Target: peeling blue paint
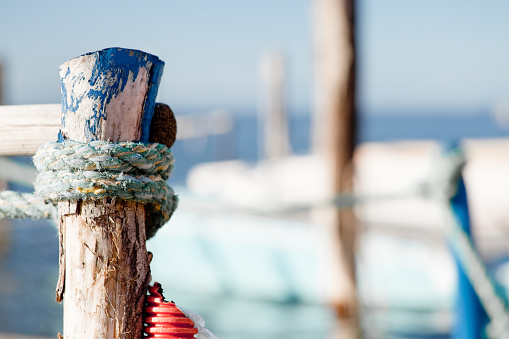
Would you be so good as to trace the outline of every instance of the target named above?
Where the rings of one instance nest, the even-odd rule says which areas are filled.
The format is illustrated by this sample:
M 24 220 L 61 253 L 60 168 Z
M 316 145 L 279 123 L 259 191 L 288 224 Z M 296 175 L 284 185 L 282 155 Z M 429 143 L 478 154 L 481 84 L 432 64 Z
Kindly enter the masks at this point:
M 57 140 L 59 142 L 63 142 L 65 139 L 63 135 L 61 130 L 59 130 Z
M 149 142 L 150 128 L 151 122 L 154 112 L 159 85 L 162 75 L 164 66 L 164 62 L 160 61 L 158 62 L 154 62 L 150 71 L 149 87 L 146 99 L 144 105 L 144 110 L 141 133 L 141 142 Z
M 155 102 L 164 64 L 158 57 L 141 51 L 118 48 L 110 48 L 85 54 L 94 56 L 96 60 L 89 83 L 94 89 L 84 93 L 76 93 L 72 92 L 74 85 L 86 80 L 83 74 L 74 75 L 71 81 L 73 85 L 68 88 L 64 87 L 64 81 L 71 75 L 68 68 L 62 79 L 62 127 L 66 124 L 65 115 L 75 113 L 84 97 L 92 99 L 95 103 L 92 114 L 86 124 L 84 133 L 88 140 L 97 140 L 97 129 L 101 120 L 107 118 L 106 106 L 111 100 L 124 90 L 130 74 L 132 74 L 132 79 L 136 79 L 141 68 L 145 68 L 149 76 L 149 86 L 147 95 L 144 102 L 140 142 L 148 142 L 150 124 L 154 112 Z M 97 82 L 105 77 L 110 80 L 103 84 Z M 69 101 L 67 91 L 71 91 Z

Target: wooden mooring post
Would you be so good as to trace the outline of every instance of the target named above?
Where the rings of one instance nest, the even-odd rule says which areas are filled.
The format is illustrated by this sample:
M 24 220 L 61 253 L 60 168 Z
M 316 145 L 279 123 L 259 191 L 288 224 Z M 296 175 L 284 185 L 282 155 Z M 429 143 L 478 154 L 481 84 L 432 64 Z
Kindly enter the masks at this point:
M 262 157 L 272 160 L 276 160 L 289 155 L 291 151 L 288 128 L 288 119 L 286 110 L 285 93 L 285 62 L 283 57 L 280 53 L 274 52 L 270 52 L 261 59 L 260 71 L 261 83 L 259 97 L 259 135 L 260 139 L 259 146 Z
M 113 199 L 59 202 L 60 269 L 57 290 L 57 300 L 64 300 L 64 338 L 141 338 L 143 334 L 143 312 L 146 290 L 150 280 L 149 257 L 146 248 L 145 220 L 146 214 L 144 204 Z M 86 142 L 94 140 L 125 141 L 148 141 L 150 124 L 154 108 L 158 86 L 164 63 L 154 56 L 140 51 L 112 48 L 81 56 L 66 62 L 59 68 L 62 84 L 62 126 L 59 139 L 71 139 Z
M 5 253 L 5 248 L 8 248 L 9 238 L 10 234 L 9 233 L 10 221 L 5 218 L 0 220 L 0 261 Z M 4 80 L 3 63 L 0 59 L 0 105 L 4 105 L 4 88 L 3 86 Z M 0 191 L 8 188 L 7 182 L 0 177 Z
M 315 43 L 316 105 L 314 125 L 314 150 L 324 158 L 330 169 L 330 196 L 353 191 L 353 157 L 356 141 L 356 82 L 355 11 L 355 0 L 314 0 L 315 28 Z M 337 268 L 336 272 L 330 274 L 326 293 L 336 309 L 339 329 L 334 338 L 360 338 L 359 310 L 356 292 L 355 263 L 356 221 L 352 210 L 329 209 L 321 221 L 328 226 L 331 234 L 332 247 L 336 249 L 337 258 L 330 259 Z
M 4 65 L 1 59 L 0 61 L 0 105 L 4 105 Z

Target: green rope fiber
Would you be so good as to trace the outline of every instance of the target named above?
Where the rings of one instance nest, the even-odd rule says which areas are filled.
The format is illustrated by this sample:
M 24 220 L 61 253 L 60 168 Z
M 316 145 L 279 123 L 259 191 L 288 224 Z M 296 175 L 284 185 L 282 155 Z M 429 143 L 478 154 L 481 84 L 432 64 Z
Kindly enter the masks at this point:
M 174 159 L 172 154 L 168 147 L 162 144 L 147 144 L 131 142 L 124 142 L 114 143 L 103 141 L 94 141 L 86 143 L 68 140 L 63 142 L 48 142 L 39 148 L 33 158 L 35 166 L 39 172 L 52 171 L 106 171 L 104 170 L 120 173 L 131 173 L 139 171 L 146 175 L 159 174 L 165 181 L 171 173 L 173 167 Z
M 63 200 L 98 200 L 104 198 L 112 198 L 143 203 L 148 206 L 147 238 L 152 237 L 170 218 L 178 204 L 178 198 L 166 182 L 173 168 L 174 159 L 170 150 L 162 144 L 149 144 L 129 142 L 112 143 L 104 141 L 96 141 L 85 143 L 67 140 L 61 143 L 49 142 L 39 148 L 33 159 L 39 173 L 34 184 L 35 194 L 20 194 L 10 191 L 0 192 L 0 217 L 22 218 L 27 217 L 37 219 L 55 217 L 53 204 Z
M 45 203 L 44 199 L 32 193 L 21 193 L 7 190 L 5 191 L 0 191 L 0 218 L 14 218 L 49 219 L 56 216 L 56 208 L 51 204 Z

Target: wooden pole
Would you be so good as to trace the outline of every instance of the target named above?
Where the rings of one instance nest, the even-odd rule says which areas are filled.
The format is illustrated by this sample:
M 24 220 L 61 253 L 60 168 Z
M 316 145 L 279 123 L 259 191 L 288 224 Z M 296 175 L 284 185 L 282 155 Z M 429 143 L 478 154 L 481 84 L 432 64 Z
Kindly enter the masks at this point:
M 10 223 L 7 218 L 2 218 L 4 219 L 0 219 L 0 260 L 1 260 L 6 251 L 4 250 L 8 247 L 10 234 L 9 230 L 10 226 Z M 4 80 L 3 63 L 0 59 L 0 105 L 3 105 L 4 101 L 3 97 L 4 86 L 3 88 Z M 8 188 L 7 182 L 0 177 L 0 191 Z M 7 160 L 5 159 L 0 159 L 1 160 Z M 1 129 L 0 134 L 1 136 Z
M 10 228 L 11 230 L 11 224 L 9 218 L 2 218 L 0 221 L 0 262 L 3 260 L 4 256 L 9 253 L 11 237 Z M 8 188 L 8 183 L 4 178 L 0 177 L 0 191 L 7 190 Z M 6 159 L 0 159 L 0 165 Z
M 64 300 L 64 338 L 142 338 L 143 328 L 143 309 L 147 286 L 150 280 L 149 257 L 146 248 L 145 219 L 146 215 L 144 205 L 134 202 L 112 199 L 95 201 L 59 202 L 60 269 L 57 290 L 57 301 Z M 65 63 L 59 68 L 62 84 L 62 126 L 59 138 L 88 142 L 93 140 L 128 141 L 148 141 L 150 122 L 153 113 L 158 86 L 164 63 L 156 57 L 140 51 L 112 48 L 80 56 Z
M 263 134 L 262 140 L 263 148 L 263 154 L 270 159 L 278 159 L 288 155 L 290 151 L 290 147 L 288 135 L 288 124 L 285 103 L 285 67 L 283 57 L 279 54 L 273 52 L 265 56 L 262 60 L 260 72 L 262 83 L 259 104 L 260 108 L 259 119 L 264 122 L 259 134 Z
M 37 105 L 10 105 L 0 106 L 0 152 L 0 156 L 23 155 L 33 155 L 41 145 L 49 141 L 53 141 L 61 128 L 61 104 L 41 104 Z M 178 125 L 185 128 L 179 130 L 179 139 L 186 139 L 227 133 L 231 127 L 231 122 L 222 115 L 207 115 L 194 116 L 193 118 L 179 116 Z M 168 106 L 157 102 L 151 124 L 157 128 L 150 129 L 149 141 L 164 144 L 169 147 L 175 140 L 177 120 Z
M 355 0 L 314 0 L 315 8 L 316 98 L 317 102 L 314 125 L 314 148 L 328 161 L 331 180 L 331 196 L 345 192 L 351 192 L 353 188 L 353 155 L 356 142 L 355 81 L 356 58 L 355 39 Z M 340 259 L 338 263 L 340 268 L 336 291 L 331 294 L 337 312 L 342 338 L 355 338 L 359 336 L 358 319 L 358 309 L 355 284 L 355 218 L 352 210 L 339 211 L 335 210 L 330 213 L 329 223 L 335 235 L 336 252 Z
M 0 156 L 23 155 L 33 155 L 40 146 L 49 141 L 54 141 L 61 127 L 61 105 L 47 104 L 42 105 L 10 105 L 0 106 L 0 143 L 2 146 L 0 149 Z
M 0 105 L 4 105 L 4 65 L 2 61 L 0 59 Z

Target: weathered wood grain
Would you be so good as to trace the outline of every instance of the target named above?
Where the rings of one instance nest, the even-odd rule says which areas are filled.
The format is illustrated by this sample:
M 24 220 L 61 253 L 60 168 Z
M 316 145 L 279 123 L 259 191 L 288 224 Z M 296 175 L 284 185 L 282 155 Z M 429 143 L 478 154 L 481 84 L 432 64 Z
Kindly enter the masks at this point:
M 55 141 L 60 130 L 62 110 L 61 104 L 44 104 L 42 105 L 0 105 L 0 156 L 25 155 L 33 155 L 40 145 L 48 141 Z M 150 129 L 150 142 L 156 142 L 165 144 L 174 142 L 175 138 L 179 140 L 198 138 L 229 133 L 233 128 L 234 121 L 227 112 L 218 110 L 181 116 L 174 116 L 170 108 L 164 104 L 156 103 L 152 125 L 155 129 Z M 178 135 L 175 135 L 177 125 L 179 126 Z
M 145 207 L 141 204 L 112 198 L 93 201 L 59 202 L 59 221 L 61 245 L 60 262 L 61 266 L 57 288 L 57 299 L 64 299 L 64 338 L 142 338 L 144 301 L 147 287 L 150 281 L 149 258 L 146 248 Z M 97 140 L 126 141 L 148 139 L 143 130 L 144 115 L 153 116 L 153 106 L 147 105 L 147 101 L 153 101 L 155 94 L 151 89 L 158 85 L 160 73 L 153 73 L 154 63 L 160 62 L 158 58 L 139 51 L 120 50 L 115 48 L 88 54 L 67 62 L 61 66 L 60 74 L 63 82 L 62 131 L 60 137 L 83 141 Z
M 21 155 L 33 155 L 39 146 L 48 141 L 53 141 L 57 139 L 58 132 L 61 126 L 61 105 L 47 104 L 45 105 L 8 105 L 0 106 L 0 156 Z

